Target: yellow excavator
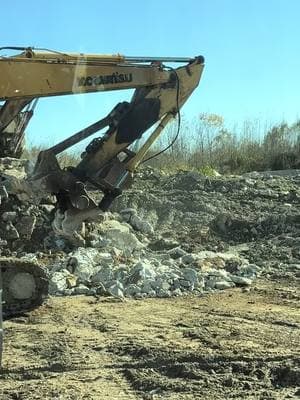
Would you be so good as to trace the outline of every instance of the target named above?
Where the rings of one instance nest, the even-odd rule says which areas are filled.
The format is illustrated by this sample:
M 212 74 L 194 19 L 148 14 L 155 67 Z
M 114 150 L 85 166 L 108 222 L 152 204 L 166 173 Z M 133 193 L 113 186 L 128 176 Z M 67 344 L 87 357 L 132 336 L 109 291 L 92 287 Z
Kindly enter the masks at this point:
M 135 170 L 145 157 L 150 147 L 159 136 L 167 124 L 176 116 L 193 91 L 198 85 L 204 66 L 204 58 L 200 56 L 191 58 L 173 57 L 128 57 L 120 55 L 76 54 L 50 50 L 18 47 L 1 47 L 0 52 L 0 100 L 2 104 L 0 110 L 0 156 L 18 157 L 21 153 L 24 133 L 33 114 L 37 99 L 45 97 L 128 89 L 135 89 L 131 101 L 118 103 L 107 116 L 39 154 L 34 170 L 27 182 L 31 190 L 36 185 L 41 190 L 55 195 L 57 199 L 57 211 L 53 226 L 60 235 L 69 236 L 77 233 L 85 220 L 96 218 L 98 214 L 107 210 L 113 201 L 129 183 Z M 0 261 L 2 273 L 4 306 L 4 311 L 8 315 L 30 309 L 30 305 L 36 305 L 42 299 L 40 288 L 46 289 L 39 281 L 45 275 L 21 263 L 4 260 Z M 61 168 L 57 157 L 61 152 L 105 128 L 105 133 L 92 140 L 86 148 L 77 166 Z M 153 126 L 153 131 L 137 152 L 132 152 L 131 145 Z M 87 188 L 100 191 L 104 196 L 97 202 Z M 182 65 L 175 67 L 166 66 L 166 63 Z M 13 51 L 19 53 L 11 55 L 4 55 Z

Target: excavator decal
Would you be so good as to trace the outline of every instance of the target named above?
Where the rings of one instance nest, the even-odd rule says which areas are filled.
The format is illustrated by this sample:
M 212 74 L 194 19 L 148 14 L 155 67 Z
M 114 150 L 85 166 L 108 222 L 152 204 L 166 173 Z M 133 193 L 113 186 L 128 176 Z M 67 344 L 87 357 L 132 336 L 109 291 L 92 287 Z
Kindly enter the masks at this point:
M 110 75 L 100 76 L 94 76 L 80 77 L 78 80 L 78 86 L 94 86 L 106 84 L 114 84 L 126 82 L 132 82 L 133 78 L 133 76 L 131 73 L 127 74 L 120 74 L 117 72 Z

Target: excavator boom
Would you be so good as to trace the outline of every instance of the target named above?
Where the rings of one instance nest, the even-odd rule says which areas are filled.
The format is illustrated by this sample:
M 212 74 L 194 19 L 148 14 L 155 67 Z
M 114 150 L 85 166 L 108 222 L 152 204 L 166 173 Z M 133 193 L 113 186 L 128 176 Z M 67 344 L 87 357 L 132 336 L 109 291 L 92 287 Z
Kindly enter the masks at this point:
M 55 96 L 60 95 L 114 90 L 129 89 L 167 83 L 170 74 L 161 67 L 161 62 L 192 62 L 194 59 L 184 58 L 173 58 L 127 57 L 119 55 L 92 55 L 37 52 L 27 49 L 24 53 L 11 57 L 0 57 L 0 100 L 7 100 Z

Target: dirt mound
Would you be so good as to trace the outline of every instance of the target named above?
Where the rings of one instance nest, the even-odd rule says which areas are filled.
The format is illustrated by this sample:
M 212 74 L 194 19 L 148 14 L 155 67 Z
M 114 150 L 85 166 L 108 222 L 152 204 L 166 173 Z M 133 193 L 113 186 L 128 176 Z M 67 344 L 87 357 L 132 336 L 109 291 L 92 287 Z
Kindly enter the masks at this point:
M 141 173 L 133 188 L 116 201 L 114 209 L 119 212 L 128 207 L 135 209 L 140 217 L 151 224 L 159 237 L 175 240 L 180 243 L 184 250 L 191 252 L 206 250 L 217 250 L 222 251 L 232 249 L 239 251 L 243 248 L 242 254 L 260 266 L 277 269 L 282 263 L 282 271 L 287 270 L 286 265 L 299 263 L 300 212 L 300 174 L 273 175 L 256 173 L 249 176 L 206 177 L 195 172 L 183 172 L 168 176 L 147 170 Z M 148 186 L 144 190 L 144 181 L 148 181 Z

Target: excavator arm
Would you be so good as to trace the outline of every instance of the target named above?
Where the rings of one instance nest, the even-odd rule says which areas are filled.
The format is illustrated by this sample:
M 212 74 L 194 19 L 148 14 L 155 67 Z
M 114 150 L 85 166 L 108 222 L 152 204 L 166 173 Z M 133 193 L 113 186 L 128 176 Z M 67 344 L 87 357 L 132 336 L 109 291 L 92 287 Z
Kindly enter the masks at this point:
M 142 160 L 152 144 L 170 120 L 174 118 L 198 84 L 204 67 L 204 60 L 202 56 L 191 58 L 166 58 L 126 57 L 119 55 L 105 56 L 101 55 L 67 54 L 59 52 L 37 51 L 27 48 L 19 55 L 8 57 L 0 57 L 0 97 L 5 103 L 0 112 L 0 130 L 8 126 L 33 99 L 49 96 L 128 89 L 135 89 L 131 102 L 121 102 L 104 118 L 49 149 L 40 153 L 31 180 L 40 182 L 45 190 L 56 195 L 60 213 L 69 213 L 71 217 L 82 221 L 90 215 L 90 211 L 99 210 L 106 211 L 115 197 L 119 195 L 130 179 L 132 174 Z M 105 134 L 91 141 L 77 166 L 65 169 L 60 168 L 57 155 L 68 148 L 104 128 L 107 128 Z M 137 154 L 131 151 L 129 146 L 153 126 L 157 126 Z M 99 189 L 105 194 L 98 205 L 87 191 L 87 186 Z M 165 67 L 164 62 L 181 63 L 185 65 L 176 68 Z

